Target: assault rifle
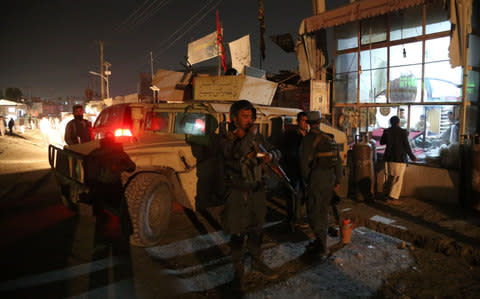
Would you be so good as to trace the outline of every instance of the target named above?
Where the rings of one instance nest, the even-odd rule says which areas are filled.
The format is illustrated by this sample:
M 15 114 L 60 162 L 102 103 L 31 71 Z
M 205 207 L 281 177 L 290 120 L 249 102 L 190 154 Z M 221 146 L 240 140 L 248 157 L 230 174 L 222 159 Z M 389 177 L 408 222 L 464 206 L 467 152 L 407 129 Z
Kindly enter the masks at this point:
M 288 190 L 294 194 L 296 193 L 296 189 L 292 186 L 291 181 L 281 166 L 276 163 L 270 161 L 264 163 L 280 180 Z M 266 154 L 268 154 L 268 152 L 262 145 L 257 143 L 254 140 L 253 144 L 254 148 L 254 151 L 257 157 L 261 158 L 262 157 Z
M 290 204 L 293 206 L 286 208 L 291 210 L 290 212 L 294 215 L 297 207 L 295 206 L 296 202 L 295 198 L 297 192 L 295 188 L 293 187 L 290 179 L 285 172 L 281 166 L 277 163 L 271 161 L 267 162 L 264 162 L 263 165 L 274 173 L 276 177 L 280 179 L 284 186 L 289 190 L 290 194 Z M 254 140 L 253 144 L 254 148 L 253 154 L 257 155 L 255 157 L 261 158 L 269 153 L 262 145 L 257 143 Z M 295 231 L 294 221 L 293 216 L 289 220 L 290 230 Z

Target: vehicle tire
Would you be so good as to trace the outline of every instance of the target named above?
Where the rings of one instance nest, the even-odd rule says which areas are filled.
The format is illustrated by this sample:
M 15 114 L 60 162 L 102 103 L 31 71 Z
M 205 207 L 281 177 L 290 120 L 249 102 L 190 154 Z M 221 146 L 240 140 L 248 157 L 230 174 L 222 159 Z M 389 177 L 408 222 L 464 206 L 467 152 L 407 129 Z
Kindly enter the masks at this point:
M 159 243 L 168 227 L 171 209 L 172 199 L 167 183 L 161 180 L 161 176 L 153 173 L 140 173 L 126 186 L 125 195 L 127 200 L 128 208 L 133 227 L 133 232 L 130 238 L 130 243 L 135 246 L 146 247 L 153 246 Z

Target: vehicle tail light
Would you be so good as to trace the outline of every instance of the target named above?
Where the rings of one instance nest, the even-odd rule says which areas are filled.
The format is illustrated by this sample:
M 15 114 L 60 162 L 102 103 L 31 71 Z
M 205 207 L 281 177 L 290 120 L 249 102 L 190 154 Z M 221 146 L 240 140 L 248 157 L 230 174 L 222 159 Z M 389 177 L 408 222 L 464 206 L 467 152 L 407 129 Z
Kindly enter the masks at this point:
M 130 130 L 131 129 L 119 129 L 115 130 L 115 134 L 114 132 L 115 137 L 120 137 L 122 136 L 131 137 L 133 136 Z

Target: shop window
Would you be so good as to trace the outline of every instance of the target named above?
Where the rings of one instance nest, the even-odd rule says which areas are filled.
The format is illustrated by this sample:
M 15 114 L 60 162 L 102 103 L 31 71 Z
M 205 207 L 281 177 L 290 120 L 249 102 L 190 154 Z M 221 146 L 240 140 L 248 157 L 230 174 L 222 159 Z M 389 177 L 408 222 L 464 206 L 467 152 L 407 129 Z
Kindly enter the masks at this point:
M 422 42 L 416 42 L 400 45 L 390 47 L 390 66 L 397 66 L 417 64 L 422 64 L 422 57 L 423 53 Z
M 334 86 L 335 98 L 338 103 L 356 103 L 357 96 L 358 62 L 358 57 L 357 53 L 348 53 L 346 54 L 338 55 L 336 58 L 336 73 L 335 77 Z
M 413 7 L 405 10 L 398 11 L 391 15 L 390 20 L 391 23 L 390 28 L 390 40 L 400 40 L 418 36 L 422 35 L 422 30 L 423 10 L 417 7 Z
M 421 65 L 413 65 L 411 66 L 395 67 L 390 69 L 390 89 L 389 98 L 390 102 L 394 103 L 405 102 L 420 102 L 421 98 L 421 72 L 422 68 Z
M 429 62 L 448 61 L 449 59 L 448 55 L 449 51 L 448 49 L 450 44 L 450 37 L 444 37 L 428 40 L 425 43 L 425 62 L 427 63 Z
M 457 106 L 447 105 L 437 105 L 433 106 L 411 106 L 410 126 L 409 139 L 411 140 L 410 144 L 416 155 L 419 159 L 431 158 L 435 159 L 440 157 L 442 148 L 446 149 L 450 144 L 458 144 L 459 140 L 459 110 Z
M 430 34 L 435 33 L 442 32 L 450 30 L 451 25 L 448 16 L 447 10 L 437 3 L 427 4 L 426 11 L 426 34 Z
M 358 22 L 353 22 L 355 23 L 350 23 L 343 25 L 335 27 L 335 36 L 337 43 L 337 50 L 342 50 L 354 48 L 358 47 Z
M 360 52 L 360 62 L 362 71 L 360 75 L 360 103 L 386 103 L 387 61 L 387 48 L 380 48 L 378 49 L 368 50 Z
M 361 44 L 366 45 L 378 42 L 386 41 L 387 37 L 386 21 L 385 16 L 379 16 L 381 17 L 372 18 L 361 22 Z
M 467 95 L 467 101 L 472 102 L 479 102 L 480 93 L 479 92 L 480 72 L 476 71 L 469 71 L 468 74 Z
M 400 120 L 400 127 L 407 129 L 408 123 L 408 117 L 409 119 L 408 110 L 408 106 L 400 106 L 398 115 Z

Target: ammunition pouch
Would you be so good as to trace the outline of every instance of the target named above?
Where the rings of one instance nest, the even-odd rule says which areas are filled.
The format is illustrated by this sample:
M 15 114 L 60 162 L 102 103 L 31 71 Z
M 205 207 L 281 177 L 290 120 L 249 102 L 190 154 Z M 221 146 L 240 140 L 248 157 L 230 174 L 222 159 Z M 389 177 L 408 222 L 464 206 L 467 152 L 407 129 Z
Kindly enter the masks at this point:
M 315 153 L 315 157 L 313 161 L 312 166 L 314 168 L 320 167 L 321 168 L 331 168 L 335 167 L 338 162 L 338 156 L 339 154 L 337 145 L 333 139 L 326 139 L 329 141 L 321 143 L 317 145 L 317 152 Z

